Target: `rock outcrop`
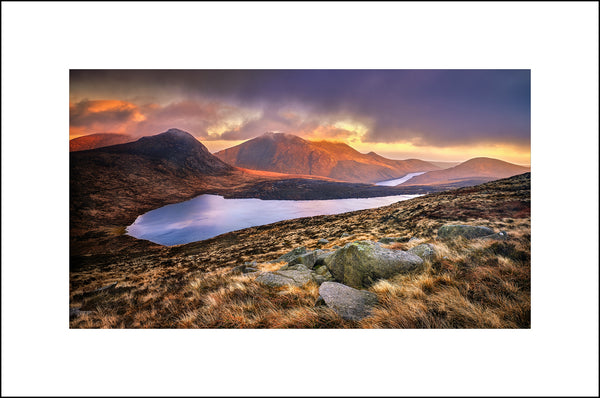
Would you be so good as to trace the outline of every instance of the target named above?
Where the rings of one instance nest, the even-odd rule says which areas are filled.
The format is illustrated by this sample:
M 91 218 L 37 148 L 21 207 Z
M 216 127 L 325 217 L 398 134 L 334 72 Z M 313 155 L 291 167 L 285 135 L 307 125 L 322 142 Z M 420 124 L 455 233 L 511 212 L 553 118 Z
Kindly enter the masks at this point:
M 294 286 L 302 286 L 313 280 L 313 273 L 305 267 L 299 264 L 297 269 L 282 270 L 271 272 L 266 272 L 259 275 L 256 279 L 256 281 L 265 285 L 273 287 L 277 287 L 289 285 Z
M 438 237 L 445 239 L 460 237 L 468 239 L 472 239 L 479 238 L 489 235 L 494 234 L 493 230 L 487 227 L 480 226 L 462 225 L 445 225 L 439 228 Z
M 328 307 L 330 307 L 344 319 L 357 321 L 369 315 L 373 306 L 378 302 L 377 296 L 373 293 L 367 291 L 359 290 L 353 288 L 336 282 L 325 282 L 320 285 L 319 292 L 320 296 Z
M 405 273 L 419 269 L 423 264 L 423 260 L 414 254 L 399 250 L 386 249 L 379 244 L 371 241 L 357 241 L 346 244 L 343 248 L 339 249 L 331 256 L 327 258 L 325 263 L 336 281 L 343 283 L 349 286 L 357 288 L 368 287 L 379 279 L 385 279 L 400 273 Z
M 434 258 L 436 253 L 434 248 L 432 244 L 424 243 L 426 244 L 421 244 L 412 248 L 408 250 L 408 252 L 416 255 L 424 260 L 430 260 Z

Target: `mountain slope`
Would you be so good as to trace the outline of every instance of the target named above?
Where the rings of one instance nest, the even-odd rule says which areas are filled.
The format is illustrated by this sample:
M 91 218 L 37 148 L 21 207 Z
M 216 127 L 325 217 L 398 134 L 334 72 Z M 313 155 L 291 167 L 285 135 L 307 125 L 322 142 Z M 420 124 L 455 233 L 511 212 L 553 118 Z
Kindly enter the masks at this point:
M 121 134 L 101 133 L 74 138 L 69 141 L 69 152 L 93 149 L 108 146 L 130 142 L 134 140 L 132 136 Z
M 172 129 L 164 133 L 139 139 L 135 142 L 70 153 L 70 215 L 71 253 L 91 253 L 101 247 L 109 251 L 140 246 L 140 241 L 119 234 L 140 215 L 148 211 L 168 204 L 185 201 L 201 194 L 216 194 L 228 197 L 245 197 L 269 199 L 323 199 L 384 196 L 412 193 L 413 189 L 373 186 L 369 184 L 345 183 L 317 176 L 293 175 L 248 171 L 230 166 L 213 155 L 191 135 L 181 130 Z
M 368 154 L 362 154 L 346 144 L 324 141 L 311 142 L 290 134 L 272 133 L 266 133 L 260 136 L 238 145 L 218 152 L 214 154 L 227 163 L 238 167 L 284 173 L 316 175 L 354 182 L 373 182 L 400 177 L 410 172 L 438 170 L 439 167 L 420 160 L 395 160 L 387 159 L 372 152 Z
M 454 167 L 442 170 L 432 171 L 426 173 L 412 178 L 402 185 L 404 186 L 415 185 L 429 185 L 453 183 L 461 181 L 471 181 L 484 182 L 502 178 L 505 178 L 524 173 L 530 171 L 530 168 L 517 165 L 496 159 L 480 157 L 471 159 Z

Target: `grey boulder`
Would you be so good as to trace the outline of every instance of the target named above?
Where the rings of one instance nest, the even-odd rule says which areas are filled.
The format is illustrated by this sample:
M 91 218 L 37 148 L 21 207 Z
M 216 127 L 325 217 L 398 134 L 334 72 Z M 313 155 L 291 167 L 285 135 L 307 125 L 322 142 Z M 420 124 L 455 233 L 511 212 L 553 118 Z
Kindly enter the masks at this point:
M 263 273 L 256 278 L 256 281 L 265 285 L 273 287 L 279 287 L 288 285 L 293 286 L 302 286 L 313 280 L 312 276 L 313 274 L 309 269 L 300 269 L 298 270 L 287 270 Z
M 444 239 L 460 237 L 463 237 L 467 239 L 471 239 L 480 238 L 495 233 L 491 228 L 481 226 L 461 225 L 445 225 L 439 228 L 438 235 L 439 237 Z
M 380 244 L 370 241 L 358 241 L 349 243 L 326 259 L 326 265 L 335 279 L 337 281 L 356 288 L 368 287 L 379 279 L 385 279 L 397 274 L 417 270 L 423 266 L 423 260 L 414 254 L 399 250 L 393 250 L 382 247 Z
M 311 269 L 313 268 L 315 264 L 317 259 L 317 255 L 314 251 L 310 251 L 295 257 L 288 261 L 288 265 L 302 264 L 308 268 Z
M 293 259 L 297 257 L 306 253 L 307 249 L 304 247 L 298 247 L 279 257 L 276 261 L 279 262 L 289 262 Z
M 320 296 L 327 306 L 331 308 L 344 319 L 358 321 L 369 315 L 373 306 L 377 304 L 377 296 L 373 293 L 366 291 L 358 290 L 348 286 L 335 282 L 325 282 L 320 285 L 319 290 Z
M 433 245 L 426 243 L 425 244 L 421 244 L 412 248 L 408 250 L 408 252 L 416 255 L 424 260 L 428 260 L 433 259 L 435 255 L 435 251 Z

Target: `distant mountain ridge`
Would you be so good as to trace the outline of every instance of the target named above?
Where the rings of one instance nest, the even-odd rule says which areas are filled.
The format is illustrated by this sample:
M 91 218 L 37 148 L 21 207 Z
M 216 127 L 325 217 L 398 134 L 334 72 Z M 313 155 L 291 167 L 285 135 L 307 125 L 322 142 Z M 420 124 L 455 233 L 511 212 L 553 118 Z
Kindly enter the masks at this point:
M 375 153 L 363 154 L 344 143 L 325 141 L 307 141 L 295 135 L 269 132 L 238 145 L 215 153 L 223 161 L 234 166 L 251 169 L 285 173 L 315 175 L 353 182 L 375 182 L 400 177 L 411 172 L 439 170 L 439 167 L 427 162 L 415 159 L 405 160 L 394 160 L 385 158 Z
M 96 133 L 71 139 L 69 142 L 69 152 L 93 149 L 130 142 L 135 140 L 132 136 L 124 134 L 108 133 Z
M 513 164 L 497 159 L 482 157 L 478 157 L 466 161 L 456 166 L 443 170 L 431 171 L 421 175 L 413 177 L 401 186 L 444 184 L 470 180 L 481 182 L 485 182 L 508 177 L 529 172 L 531 168 Z

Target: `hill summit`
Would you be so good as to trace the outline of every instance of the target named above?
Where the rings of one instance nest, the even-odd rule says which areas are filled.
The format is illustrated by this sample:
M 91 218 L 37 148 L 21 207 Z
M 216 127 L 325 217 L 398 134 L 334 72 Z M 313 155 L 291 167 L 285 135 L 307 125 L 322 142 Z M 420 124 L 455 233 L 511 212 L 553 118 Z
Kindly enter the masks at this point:
M 438 166 L 419 160 L 394 160 L 385 158 L 374 153 L 363 154 L 344 143 L 325 141 L 309 141 L 290 134 L 268 132 L 260 136 L 233 147 L 217 152 L 215 155 L 225 162 L 234 166 L 251 169 L 293 174 L 300 174 L 322 176 L 352 182 L 375 182 L 400 177 L 412 172 L 438 170 Z

